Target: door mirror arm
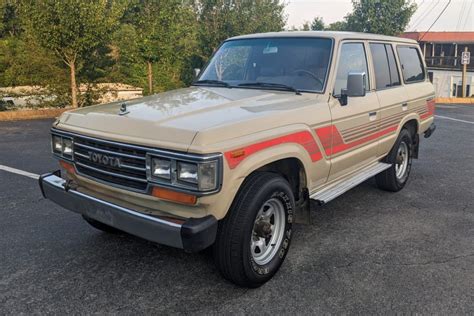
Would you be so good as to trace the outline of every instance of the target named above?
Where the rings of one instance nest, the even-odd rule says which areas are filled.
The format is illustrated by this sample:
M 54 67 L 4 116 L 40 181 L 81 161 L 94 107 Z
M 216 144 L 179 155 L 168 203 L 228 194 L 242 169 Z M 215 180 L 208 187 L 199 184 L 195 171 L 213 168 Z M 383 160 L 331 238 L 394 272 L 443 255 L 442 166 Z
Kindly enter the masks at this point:
M 348 103 L 348 98 L 347 89 L 341 89 L 341 94 L 336 96 L 336 97 L 339 101 L 341 106 L 346 106 Z

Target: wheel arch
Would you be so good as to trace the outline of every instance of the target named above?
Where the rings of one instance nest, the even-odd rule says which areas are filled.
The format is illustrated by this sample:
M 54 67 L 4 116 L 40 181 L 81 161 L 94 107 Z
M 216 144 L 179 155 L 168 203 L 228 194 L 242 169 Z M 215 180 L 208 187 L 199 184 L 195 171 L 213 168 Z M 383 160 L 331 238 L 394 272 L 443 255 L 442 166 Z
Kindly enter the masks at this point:
M 413 117 L 414 118 L 407 119 L 403 124 L 400 130 L 401 131 L 404 127 L 408 130 L 412 137 L 412 152 L 413 158 L 417 159 L 418 158 L 419 148 L 419 133 L 420 123 L 418 119 Z
M 307 171 L 303 162 L 298 157 L 287 157 L 273 161 L 259 167 L 252 171 L 246 178 L 247 178 L 253 174 L 260 172 L 272 172 L 280 175 L 288 181 L 292 190 L 295 200 L 295 211 L 294 218 L 297 223 L 306 224 L 310 224 L 310 203 L 308 185 Z

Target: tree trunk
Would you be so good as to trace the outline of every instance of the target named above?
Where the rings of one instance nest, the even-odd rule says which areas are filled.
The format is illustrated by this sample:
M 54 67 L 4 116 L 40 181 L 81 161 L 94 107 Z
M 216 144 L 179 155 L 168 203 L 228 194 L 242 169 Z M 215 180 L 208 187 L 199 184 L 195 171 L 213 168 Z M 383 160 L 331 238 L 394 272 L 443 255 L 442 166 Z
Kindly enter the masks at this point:
M 148 82 L 148 84 L 149 94 L 153 94 L 153 73 L 152 64 L 149 60 L 147 63 Z
M 75 61 L 71 61 L 69 62 L 70 72 L 70 83 L 71 93 L 72 103 L 72 107 L 76 108 L 78 106 L 77 93 L 76 74 L 76 68 Z

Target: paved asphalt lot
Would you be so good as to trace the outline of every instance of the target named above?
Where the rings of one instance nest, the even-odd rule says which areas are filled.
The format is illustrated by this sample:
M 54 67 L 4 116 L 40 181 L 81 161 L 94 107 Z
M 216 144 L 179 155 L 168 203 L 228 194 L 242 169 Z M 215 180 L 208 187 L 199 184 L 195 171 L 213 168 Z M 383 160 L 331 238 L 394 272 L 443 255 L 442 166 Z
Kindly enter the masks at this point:
M 307 313 L 399 313 L 474 314 L 474 124 L 438 118 L 438 128 L 432 138 L 422 141 L 420 157 L 414 164 L 410 182 L 404 190 L 396 194 L 383 192 L 375 188 L 373 181 L 368 181 L 322 208 L 314 208 L 312 226 L 298 226 L 287 260 L 273 280 L 258 289 L 250 290 L 236 287 L 220 278 L 208 254 L 187 254 L 182 251 L 158 245 L 127 235 L 107 235 L 91 228 L 77 215 L 67 211 L 42 198 L 36 180 L 0 170 L 0 314 L 63 314 L 118 313 L 122 314 L 149 313 L 261 313 L 266 314 Z M 55 169 L 57 164 L 50 155 L 48 130 L 51 120 L 0 123 L 0 164 L 39 174 Z M 474 106 L 438 106 L 437 115 L 474 122 Z

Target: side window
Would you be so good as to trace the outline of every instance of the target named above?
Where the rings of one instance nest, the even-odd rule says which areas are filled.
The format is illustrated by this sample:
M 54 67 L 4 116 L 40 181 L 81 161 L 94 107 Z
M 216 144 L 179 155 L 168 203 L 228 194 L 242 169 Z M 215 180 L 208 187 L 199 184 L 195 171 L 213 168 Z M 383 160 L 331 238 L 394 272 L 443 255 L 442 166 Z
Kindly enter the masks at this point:
M 372 56 L 374 66 L 376 85 L 376 89 L 384 89 L 391 86 L 390 71 L 386 52 L 384 44 L 370 44 L 370 48 Z
M 400 80 L 398 71 L 395 59 L 393 50 L 390 44 L 376 43 L 371 43 L 370 46 L 374 67 L 376 83 L 376 89 L 383 89 L 394 86 L 400 85 Z
M 425 75 L 423 63 L 420 55 L 416 47 L 403 46 L 399 46 L 397 49 L 398 54 L 401 65 L 404 81 L 407 83 L 421 81 L 425 79 Z
M 368 71 L 366 55 L 363 43 L 346 43 L 342 45 L 340 52 L 339 63 L 337 69 L 336 80 L 334 90 L 334 95 L 340 95 L 342 89 L 347 89 L 347 78 L 349 73 L 354 72 L 362 72 L 366 74 L 365 79 L 366 77 L 366 89 L 369 90 Z

